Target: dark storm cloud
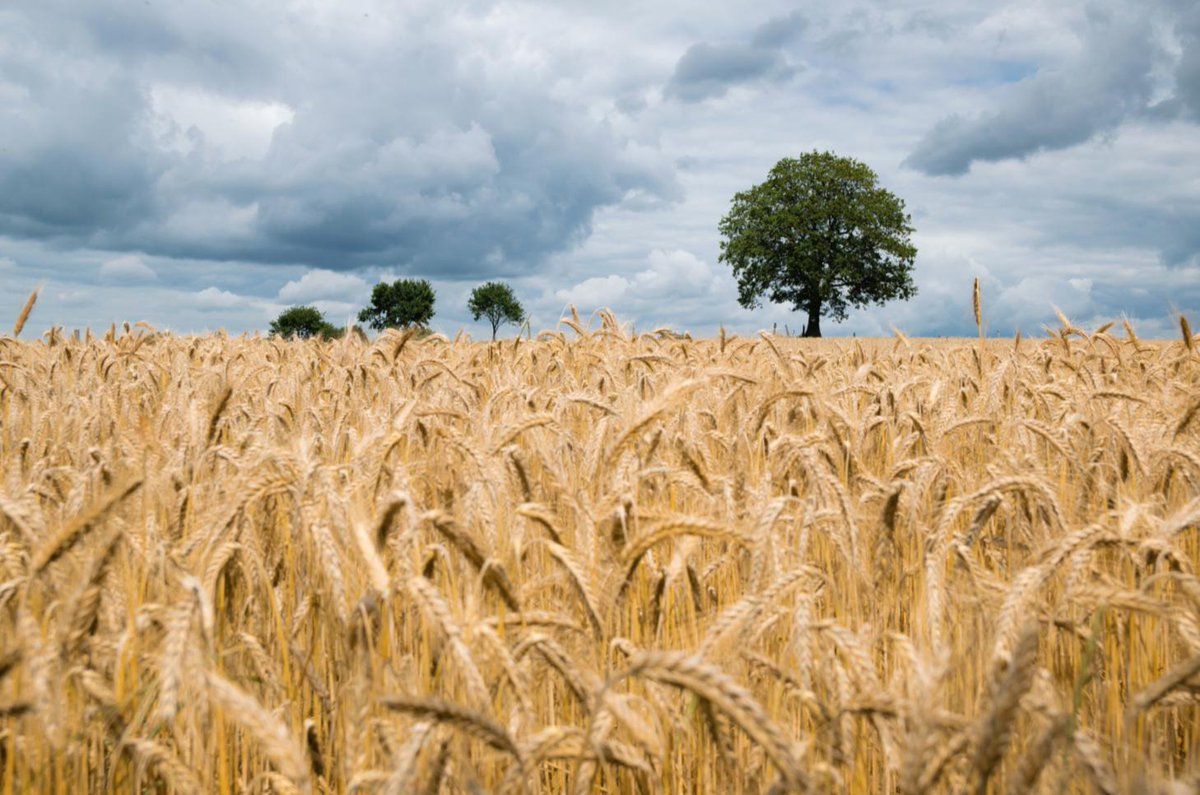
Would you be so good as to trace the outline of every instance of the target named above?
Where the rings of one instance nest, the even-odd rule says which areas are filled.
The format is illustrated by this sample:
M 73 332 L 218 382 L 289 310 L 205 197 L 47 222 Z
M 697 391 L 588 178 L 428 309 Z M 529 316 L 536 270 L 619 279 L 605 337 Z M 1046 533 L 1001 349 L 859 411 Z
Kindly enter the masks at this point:
M 1151 73 L 1155 55 L 1149 20 L 1142 16 L 1092 11 L 1079 56 L 1058 69 L 1038 73 L 1016 84 L 997 110 L 970 117 L 955 114 L 944 118 L 932 127 L 904 163 L 928 175 L 960 175 L 966 173 L 973 162 L 1023 158 L 1040 151 L 1060 149 L 1087 141 L 1097 134 L 1109 131 L 1131 116 L 1145 110 L 1152 88 Z
M 9 33 L 0 33 L 0 117 L 6 136 L 0 155 L 0 235 L 172 257 L 351 267 L 374 264 L 460 275 L 519 272 L 588 235 L 594 212 L 635 192 L 652 200 L 673 201 L 679 194 L 670 165 L 551 92 L 541 76 L 492 62 L 455 39 L 448 21 L 414 10 L 374 23 L 355 10 L 333 21 L 339 35 L 278 10 L 242 9 L 235 25 L 228 9 L 105 2 L 73 14 L 38 9 L 3 12 Z M 286 109 L 291 118 L 274 128 L 261 157 L 230 151 L 205 130 L 204 113 L 195 124 L 171 118 L 158 101 L 164 85 L 193 105 L 224 107 L 232 117 L 249 118 L 268 105 Z
M 152 209 L 154 185 L 166 163 L 153 150 L 145 130 L 144 98 L 136 82 L 124 76 L 90 71 L 86 68 L 64 69 L 57 74 L 20 61 L 20 55 L 8 52 L 0 64 L 0 79 L 8 90 L 0 95 L 0 127 L 5 131 L 0 148 L 0 232 L 29 237 L 81 236 L 102 226 L 129 224 Z

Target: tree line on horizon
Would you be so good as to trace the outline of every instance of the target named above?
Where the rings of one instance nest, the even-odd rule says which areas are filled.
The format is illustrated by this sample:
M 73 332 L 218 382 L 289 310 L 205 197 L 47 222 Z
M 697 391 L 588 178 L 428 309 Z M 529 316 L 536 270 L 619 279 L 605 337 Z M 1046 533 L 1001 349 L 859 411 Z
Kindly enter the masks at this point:
M 855 159 L 815 151 L 777 162 L 764 182 L 734 195 L 730 211 L 720 220 L 720 261 L 729 265 L 738 282 L 739 304 L 748 309 L 758 308 L 764 298 L 808 314 L 802 337 L 820 337 L 822 315 L 839 322 L 847 318 L 849 307 L 863 308 L 870 304 L 915 297 L 917 291 L 912 275 L 917 249 L 911 244 L 912 226 L 903 201 L 881 186 L 873 169 Z M 413 327 L 425 331 L 434 314 L 435 292 L 427 279 L 410 278 L 378 283 L 357 319 L 376 330 Z M 525 322 L 526 313 L 509 284 L 493 280 L 474 288 L 467 305 L 475 321 L 483 317 L 491 323 L 493 341 L 501 324 Z M 295 306 L 284 311 L 270 326 L 272 336 L 328 339 L 342 335 L 345 330 L 330 324 L 314 306 Z
M 427 331 L 429 322 L 435 314 L 436 293 L 428 280 L 408 278 L 391 282 L 381 281 L 373 288 L 370 305 L 359 311 L 358 320 L 377 330 L 392 328 L 414 328 Z M 500 326 L 506 323 L 520 324 L 526 320 L 526 314 L 510 285 L 496 280 L 475 287 L 468 301 L 468 308 L 477 322 L 482 316 L 491 323 L 493 341 Z M 270 334 L 284 337 L 334 339 L 345 334 L 345 328 L 332 325 L 315 306 L 306 305 L 287 308 L 270 325 Z

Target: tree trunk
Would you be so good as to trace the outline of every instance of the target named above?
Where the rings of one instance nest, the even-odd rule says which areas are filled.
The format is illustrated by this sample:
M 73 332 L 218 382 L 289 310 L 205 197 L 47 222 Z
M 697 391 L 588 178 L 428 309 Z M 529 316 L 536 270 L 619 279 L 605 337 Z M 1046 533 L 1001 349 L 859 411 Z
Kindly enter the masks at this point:
M 809 304 L 808 311 L 808 319 L 807 324 L 803 332 L 803 337 L 821 337 L 820 320 L 821 307 L 819 301 L 814 301 Z

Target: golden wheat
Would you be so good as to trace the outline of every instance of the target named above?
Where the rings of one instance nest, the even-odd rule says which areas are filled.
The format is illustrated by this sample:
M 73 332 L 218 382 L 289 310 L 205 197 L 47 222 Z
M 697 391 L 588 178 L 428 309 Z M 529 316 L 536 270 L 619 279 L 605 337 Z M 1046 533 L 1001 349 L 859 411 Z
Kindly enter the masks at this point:
M 0 795 L 30 792 L 855 792 L 1184 792 L 1200 779 L 1200 364 L 1186 317 L 1178 340 L 1157 342 L 1064 325 L 1046 341 L 825 340 L 632 334 L 607 312 L 594 332 L 575 313 L 557 330 L 502 346 L 395 332 L 325 341 L 170 336 L 139 325 L 79 336 L 53 329 L 37 341 L 0 340 Z M 984 319 L 977 285 L 972 306 L 982 338 Z

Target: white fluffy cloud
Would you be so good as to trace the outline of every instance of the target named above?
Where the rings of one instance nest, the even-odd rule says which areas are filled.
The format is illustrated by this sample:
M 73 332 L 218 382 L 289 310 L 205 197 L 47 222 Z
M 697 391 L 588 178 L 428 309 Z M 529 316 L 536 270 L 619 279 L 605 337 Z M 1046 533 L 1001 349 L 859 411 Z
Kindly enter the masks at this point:
M 708 295 L 718 281 L 708 265 L 693 254 L 682 250 L 664 251 L 656 248 L 646 259 L 647 267 L 627 277 L 616 274 L 589 278 L 569 288 L 557 290 L 554 295 L 560 300 L 584 309 L 610 308 L 626 306 L 633 302 L 644 305 L 649 302 L 676 300 Z
M 709 265 L 690 252 L 681 250 L 664 251 L 656 248 L 647 258 L 647 268 L 635 275 L 632 286 L 639 296 L 650 298 L 686 297 L 707 295 L 714 287 L 714 274 Z
M 99 271 L 102 278 L 112 281 L 137 282 L 157 279 L 157 273 L 137 255 L 123 255 L 104 261 L 101 265 Z
M 619 306 L 626 296 L 631 282 L 623 276 L 613 274 L 602 277 L 592 277 L 569 288 L 557 290 L 555 296 L 562 301 L 584 310 L 589 310 Z
M 194 304 L 199 308 L 205 310 L 221 310 L 244 306 L 250 303 L 250 299 L 236 294 L 230 291 L 210 286 L 194 294 Z
M 568 305 L 574 305 L 582 312 L 591 312 L 603 308 L 613 309 L 620 318 L 633 320 L 644 326 L 670 326 L 679 329 L 707 333 L 718 325 L 750 321 L 750 314 L 736 306 L 736 284 L 727 272 L 717 270 L 691 252 L 680 249 L 665 250 L 657 249 L 651 251 L 629 275 L 613 274 L 591 277 L 568 288 L 558 289 L 537 304 L 553 313 Z M 756 322 L 760 327 L 765 319 Z
M 150 87 L 150 109 L 154 117 L 152 123 L 161 147 L 186 154 L 204 146 L 218 158 L 229 160 L 261 158 L 268 152 L 275 129 L 294 120 L 295 110 L 283 103 L 245 100 L 184 85 L 170 84 L 155 84 Z
M 342 273 L 321 269 L 315 269 L 307 272 L 299 279 L 289 281 L 277 292 L 279 301 L 291 304 L 304 304 L 309 302 L 338 300 L 355 301 L 363 300 L 369 293 L 370 288 L 365 280 L 353 273 Z

